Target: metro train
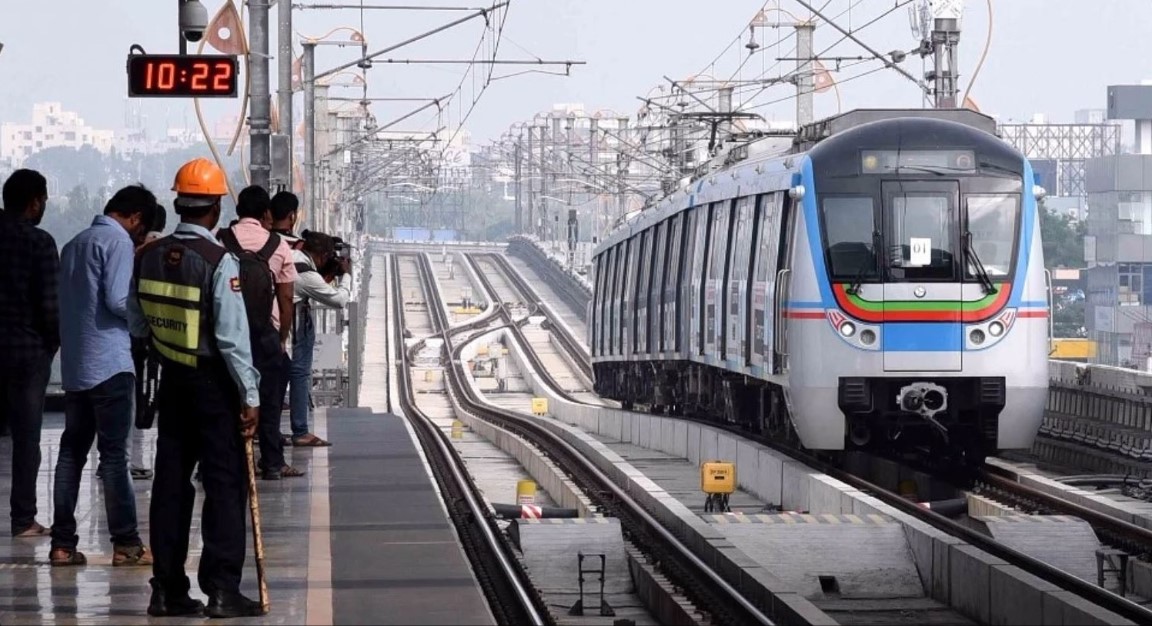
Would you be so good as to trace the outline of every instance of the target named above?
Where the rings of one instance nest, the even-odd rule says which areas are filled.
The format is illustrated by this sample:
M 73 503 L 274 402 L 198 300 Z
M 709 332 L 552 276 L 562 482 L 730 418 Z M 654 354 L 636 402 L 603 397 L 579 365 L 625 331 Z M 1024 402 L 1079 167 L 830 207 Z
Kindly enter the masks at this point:
M 1043 195 L 1027 158 L 995 135 L 995 121 L 968 110 L 860 110 L 819 122 L 787 140 L 758 139 L 728 153 L 725 161 L 612 231 L 593 252 L 593 297 L 587 311 L 596 393 L 636 409 L 638 404 L 655 413 L 702 416 L 774 437 L 788 437 L 813 451 L 876 448 L 928 454 L 959 463 L 978 463 L 997 450 L 1030 448 L 1040 426 L 1047 397 L 1051 284 L 1043 262 L 1037 202 Z

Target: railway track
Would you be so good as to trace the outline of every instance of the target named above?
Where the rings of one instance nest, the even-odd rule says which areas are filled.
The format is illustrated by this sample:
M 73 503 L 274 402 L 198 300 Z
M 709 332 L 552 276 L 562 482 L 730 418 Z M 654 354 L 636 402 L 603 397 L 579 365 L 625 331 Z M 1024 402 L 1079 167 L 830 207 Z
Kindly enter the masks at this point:
M 552 624 L 547 608 L 512 552 L 493 515 L 485 505 L 479 490 L 466 470 L 464 461 L 442 432 L 417 405 L 411 382 L 409 356 L 404 349 L 403 330 L 406 326 L 398 259 L 385 259 L 389 264 L 395 321 L 390 339 L 397 369 L 396 385 L 399 393 L 399 406 L 412 425 L 427 458 L 465 552 L 482 587 L 498 624 Z M 427 290 L 421 285 L 428 303 Z
M 576 449 L 533 416 L 493 406 L 487 403 L 469 383 L 462 353 L 469 341 L 459 339 L 462 335 L 508 327 L 515 336 L 518 327 L 495 298 L 488 298 L 494 313 L 450 329 L 447 313 L 438 293 L 431 288 L 433 271 L 426 255 L 418 258 L 422 285 L 433 321 L 434 336 L 443 339 L 447 355 L 446 376 L 449 392 L 462 410 L 520 436 L 530 442 L 553 460 L 603 513 L 619 519 L 628 539 L 645 553 L 653 563 L 659 563 L 662 572 L 715 624 L 773 624 L 772 620 L 752 602 L 740 594 L 735 587 L 696 555 L 631 496 Z
M 738 427 L 709 420 L 685 416 L 690 419 L 723 429 L 751 441 L 756 441 L 874 497 L 942 531 L 1106 609 L 1139 623 L 1152 623 L 1152 610 L 1005 545 L 953 519 L 909 501 L 901 495 L 842 469 L 797 447 L 753 434 Z M 979 489 L 996 494 L 1003 501 L 1031 505 L 1036 509 L 1080 517 L 1093 526 L 1108 544 L 1139 555 L 1152 554 L 1152 532 L 1125 521 L 1017 483 L 1006 476 L 1003 470 L 986 465 L 975 477 Z M 539 301 L 539 297 L 521 276 L 517 283 L 524 292 L 523 297 L 530 301 Z M 576 341 L 562 324 L 552 324 L 553 331 L 569 336 L 561 342 L 567 346 Z M 572 353 L 573 359 L 581 355 L 590 361 L 584 350 Z

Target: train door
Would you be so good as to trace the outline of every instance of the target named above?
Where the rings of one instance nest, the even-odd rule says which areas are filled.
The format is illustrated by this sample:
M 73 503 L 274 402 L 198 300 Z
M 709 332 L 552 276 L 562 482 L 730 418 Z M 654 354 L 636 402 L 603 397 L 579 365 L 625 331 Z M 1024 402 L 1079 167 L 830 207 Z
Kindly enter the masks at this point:
M 668 242 L 665 257 L 663 276 L 660 334 L 660 352 L 665 353 L 675 349 L 677 301 L 680 261 L 682 254 L 680 249 L 681 235 L 683 221 L 687 213 L 681 213 L 671 217 L 667 223 Z
M 592 266 L 594 290 L 587 317 L 589 333 L 588 340 L 593 358 L 601 355 L 598 339 L 602 321 L 600 317 L 602 310 L 601 304 L 604 296 L 603 275 L 601 268 L 604 256 L 593 257 Z
M 795 199 L 785 196 L 782 205 L 782 213 L 779 222 L 781 229 L 778 236 L 779 246 L 776 260 L 777 268 L 773 282 L 768 286 L 767 298 L 773 305 L 773 321 L 770 334 L 766 339 L 772 347 L 773 356 L 770 371 L 774 374 L 785 374 L 788 370 L 788 336 L 790 328 L 785 314 L 792 284 L 793 252 L 797 235 L 797 214 L 801 211 Z
M 625 262 L 622 269 L 624 277 L 624 288 L 622 313 L 623 341 L 622 352 L 625 357 L 630 357 L 634 354 L 635 298 L 637 275 L 636 269 L 641 239 L 641 235 L 636 235 L 628 240 L 625 255 Z
M 883 292 L 883 317 L 885 324 L 884 371 L 958 371 L 962 369 L 963 328 L 961 322 L 962 286 L 960 272 L 963 256 L 960 244 L 960 223 L 958 216 L 959 182 L 911 181 L 887 181 L 882 184 L 883 201 L 882 226 L 884 235 L 887 271 Z
M 705 285 L 707 280 L 710 236 L 713 213 L 718 210 L 718 204 L 714 203 L 698 210 L 695 225 L 694 261 L 691 267 L 692 275 L 691 292 L 692 325 L 690 335 L 691 357 L 703 356 L 705 347 L 705 331 L 704 324 L 706 301 Z
M 647 326 L 648 352 L 654 355 L 662 352 L 662 335 L 660 331 L 663 306 L 662 306 L 666 268 L 665 262 L 667 246 L 668 233 L 673 220 L 667 220 L 658 224 L 654 241 L 654 253 L 652 257 L 652 265 L 649 289 L 647 296 L 649 304 Z
M 608 259 L 605 269 L 606 274 L 605 279 L 608 286 L 608 294 L 604 304 L 604 312 L 605 326 L 601 339 L 604 345 L 605 354 L 616 355 L 616 341 L 617 333 L 616 329 L 617 309 L 617 272 L 616 267 L 619 244 L 609 249 L 606 253 Z
M 623 357 L 628 353 L 625 348 L 627 335 L 625 322 L 628 306 L 627 295 L 627 288 L 628 266 L 631 256 L 632 239 L 627 239 L 617 247 L 616 269 L 617 277 L 615 305 L 617 308 L 615 312 L 615 340 L 617 348 L 616 354 Z
M 723 359 L 723 352 L 716 350 L 723 318 L 725 277 L 729 245 L 732 208 L 733 201 L 724 201 L 713 204 L 713 216 L 710 235 L 708 268 L 706 272 L 705 295 L 705 312 L 704 321 L 705 340 L 704 353 L 707 361 L 719 361 Z
M 770 318 L 775 282 L 775 272 L 778 260 L 780 203 L 778 193 L 760 195 L 756 217 L 757 228 L 753 240 L 753 268 L 751 272 L 748 306 L 751 314 L 744 319 L 750 328 L 745 333 L 750 338 L 746 347 L 746 358 L 749 365 L 771 373 L 772 357 Z
M 633 346 L 635 354 L 644 354 L 648 353 L 647 340 L 648 289 L 650 277 L 651 263 L 650 259 L 653 249 L 654 236 L 656 232 L 654 227 L 643 231 L 640 235 L 640 252 L 636 259 L 635 270 L 637 277 L 634 296 L 634 309 L 635 313 L 632 321 L 634 337 Z
M 676 308 L 674 322 L 673 348 L 677 354 L 685 354 L 689 349 L 693 299 L 691 285 L 690 273 L 694 272 L 695 246 L 695 231 L 697 216 L 702 209 L 690 208 L 682 214 L 681 235 L 681 244 L 677 247 L 682 253 L 673 261 L 677 264 L 676 279 Z
M 741 323 L 747 312 L 745 307 L 752 244 L 755 227 L 754 217 L 756 201 L 754 196 L 747 196 L 739 199 L 736 204 L 735 222 L 732 231 L 732 240 L 726 294 L 727 300 L 727 310 L 725 316 L 724 355 L 730 366 L 741 370 L 746 364 L 745 350 L 747 342 L 746 333 L 742 332 L 745 325 Z

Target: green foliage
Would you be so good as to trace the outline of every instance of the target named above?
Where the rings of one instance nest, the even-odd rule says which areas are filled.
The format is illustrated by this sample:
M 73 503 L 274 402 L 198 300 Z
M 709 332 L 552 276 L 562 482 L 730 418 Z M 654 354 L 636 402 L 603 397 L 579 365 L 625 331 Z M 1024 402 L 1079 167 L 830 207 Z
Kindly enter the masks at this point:
M 1060 267 L 1071 268 L 1084 268 L 1084 237 L 1086 233 L 1085 223 L 1046 209 L 1041 202 L 1040 211 L 1041 233 L 1045 265 L 1049 269 Z
M 31 155 L 22 166 L 39 171 L 49 180 L 49 204 L 42 226 L 61 246 L 90 224 L 94 216 L 101 213 L 107 200 L 116 190 L 128 185 L 140 183 L 148 187 L 164 207 L 171 207 L 174 194 L 171 190 L 174 175 L 181 165 L 197 157 L 212 158 L 207 146 L 198 146 L 155 154 L 113 152 L 105 155 L 89 145 L 77 149 L 56 146 Z M 242 187 L 245 182 L 239 169 L 239 158 L 237 154 L 226 160 L 233 184 Z M 234 206 L 229 198 L 224 198 L 221 222 L 226 224 L 235 217 Z M 176 221 L 169 219 L 168 231 L 174 227 Z

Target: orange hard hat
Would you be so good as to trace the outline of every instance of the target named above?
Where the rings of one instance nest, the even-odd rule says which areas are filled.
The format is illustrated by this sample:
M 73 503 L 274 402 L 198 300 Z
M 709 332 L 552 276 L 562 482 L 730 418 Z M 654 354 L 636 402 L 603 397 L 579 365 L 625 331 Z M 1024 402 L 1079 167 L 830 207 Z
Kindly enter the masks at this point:
M 227 181 L 224 172 L 211 160 L 204 158 L 198 158 L 184 164 L 177 172 L 172 190 L 180 194 L 186 194 L 200 196 L 222 196 L 228 193 Z

